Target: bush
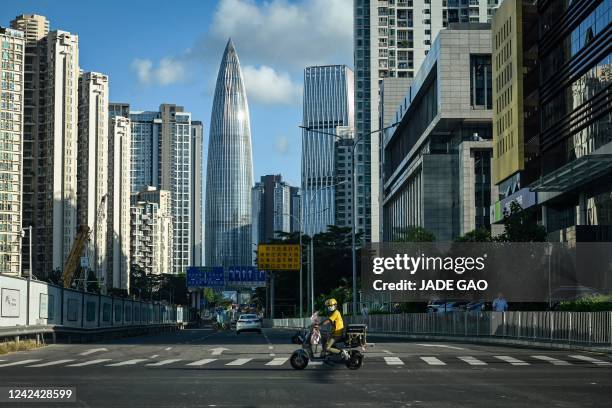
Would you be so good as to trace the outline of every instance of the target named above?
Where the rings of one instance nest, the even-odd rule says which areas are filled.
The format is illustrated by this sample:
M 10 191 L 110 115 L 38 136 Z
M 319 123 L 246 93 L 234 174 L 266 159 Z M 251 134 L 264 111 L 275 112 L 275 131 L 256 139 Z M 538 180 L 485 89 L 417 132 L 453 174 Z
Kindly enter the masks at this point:
M 559 304 L 559 310 L 564 311 L 586 312 L 605 311 L 612 311 L 612 295 L 598 295 L 596 296 L 591 296 L 571 301 L 564 301 Z
M 13 342 L 15 341 L 0 343 L 0 354 L 6 354 L 11 352 L 20 351 L 24 351 L 32 349 L 39 347 L 35 340 L 22 340 L 19 342 Z

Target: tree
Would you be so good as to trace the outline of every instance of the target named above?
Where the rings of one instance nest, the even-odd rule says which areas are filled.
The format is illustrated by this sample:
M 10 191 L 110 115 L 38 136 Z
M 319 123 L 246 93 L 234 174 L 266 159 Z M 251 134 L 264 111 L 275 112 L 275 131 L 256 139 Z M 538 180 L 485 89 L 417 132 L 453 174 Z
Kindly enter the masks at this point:
M 480 228 L 469 232 L 457 238 L 454 242 L 493 242 L 494 240 L 489 230 L 484 228 Z
M 422 227 L 418 226 L 413 226 L 399 229 L 396 231 L 397 237 L 396 242 L 435 242 L 436 238 L 434 234 Z
M 535 221 L 535 215 L 532 209 L 523 209 L 516 201 L 510 203 L 509 211 L 504 209 L 504 217 L 503 222 L 505 229 L 503 233 L 496 239 L 501 242 L 546 242 L 546 229 Z

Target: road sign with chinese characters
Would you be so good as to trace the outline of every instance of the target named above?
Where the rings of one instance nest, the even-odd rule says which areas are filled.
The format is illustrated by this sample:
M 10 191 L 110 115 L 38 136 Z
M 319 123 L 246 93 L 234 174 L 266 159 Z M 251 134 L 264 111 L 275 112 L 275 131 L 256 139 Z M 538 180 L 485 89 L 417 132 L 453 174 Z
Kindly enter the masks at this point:
M 271 270 L 300 270 L 300 245 L 282 244 L 258 244 L 258 266 L 260 269 Z

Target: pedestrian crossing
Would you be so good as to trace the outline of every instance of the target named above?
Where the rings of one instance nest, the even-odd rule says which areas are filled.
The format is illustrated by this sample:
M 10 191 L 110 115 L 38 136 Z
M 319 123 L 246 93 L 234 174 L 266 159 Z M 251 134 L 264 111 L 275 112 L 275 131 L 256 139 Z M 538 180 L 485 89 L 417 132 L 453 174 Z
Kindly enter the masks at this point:
M 431 355 L 418 356 L 414 355 L 404 356 L 387 355 L 383 356 L 370 356 L 366 355 L 366 364 L 381 364 L 394 368 L 414 368 L 421 367 L 444 368 L 449 366 L 482 367 L 498 368 L 502 366 L 576 366 L 607 367 L 612 366 L 612 360 L 607 357 L 599 356 L 595 357 L 578 354 L 547 356 L 549 355 L 523 355 L 518 357 L 507 355 L 456 356 L 452 355 L 435 356 Z M 162 359 L 150 358 L 115 359 L 107 358 L 102 358 L 79 361 L 72 359 L 62 359 L 46 361 L 41 359 L 27 359 L 14 361 L 0 360 L 0 369 L 12 367 L 38 368 L 53 367 L 69 367 L 74 368 L 95 366 L 100 367 L 145 367 L 149 368 L 178 367 L 192 368 L 223 367 L 231 368 L 236 367 L 248 368 L 257 365 L 262 365 L 272 368 L 290 368 L 289 356 L 268 358 L 252 357 L 241 357 L 233 358 L 224 356 L 217 358 L 207 358 L 196 360 L 181 358 Z M 310 361 L 307 368 L 315 368 L 328 365 L 320 361 Z

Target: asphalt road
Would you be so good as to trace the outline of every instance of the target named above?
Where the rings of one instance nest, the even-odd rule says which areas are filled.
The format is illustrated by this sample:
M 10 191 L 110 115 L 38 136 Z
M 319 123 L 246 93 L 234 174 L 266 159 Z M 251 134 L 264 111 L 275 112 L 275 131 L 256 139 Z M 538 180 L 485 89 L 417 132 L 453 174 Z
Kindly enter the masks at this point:
M 302 371 L 293 370 L 286 359 L 297 346 L 288 341 L 292 331 L 265 328 L 263 335 L 252 333 L 215 332 L 210 329 L 193 329 L 169 334 L 124 339 L 104 344 L 51 345 L 42 349 L 0 356 L 0 386 L 76 386 L 77 403 L 45 404 L 40 406 L 93 407 L 216 407 L 326 406 L 460 407 L 610 407 L 612 399 L 612 360 L 611 356 L 578 352 L 476 345 L 457 343 L 411 342 L 370 337 L 375 346 L 368 351 L 363 368 L 353 372 L 340 365 L 313 365 Z M 9 406 L 36 406 L 35 402 Z

